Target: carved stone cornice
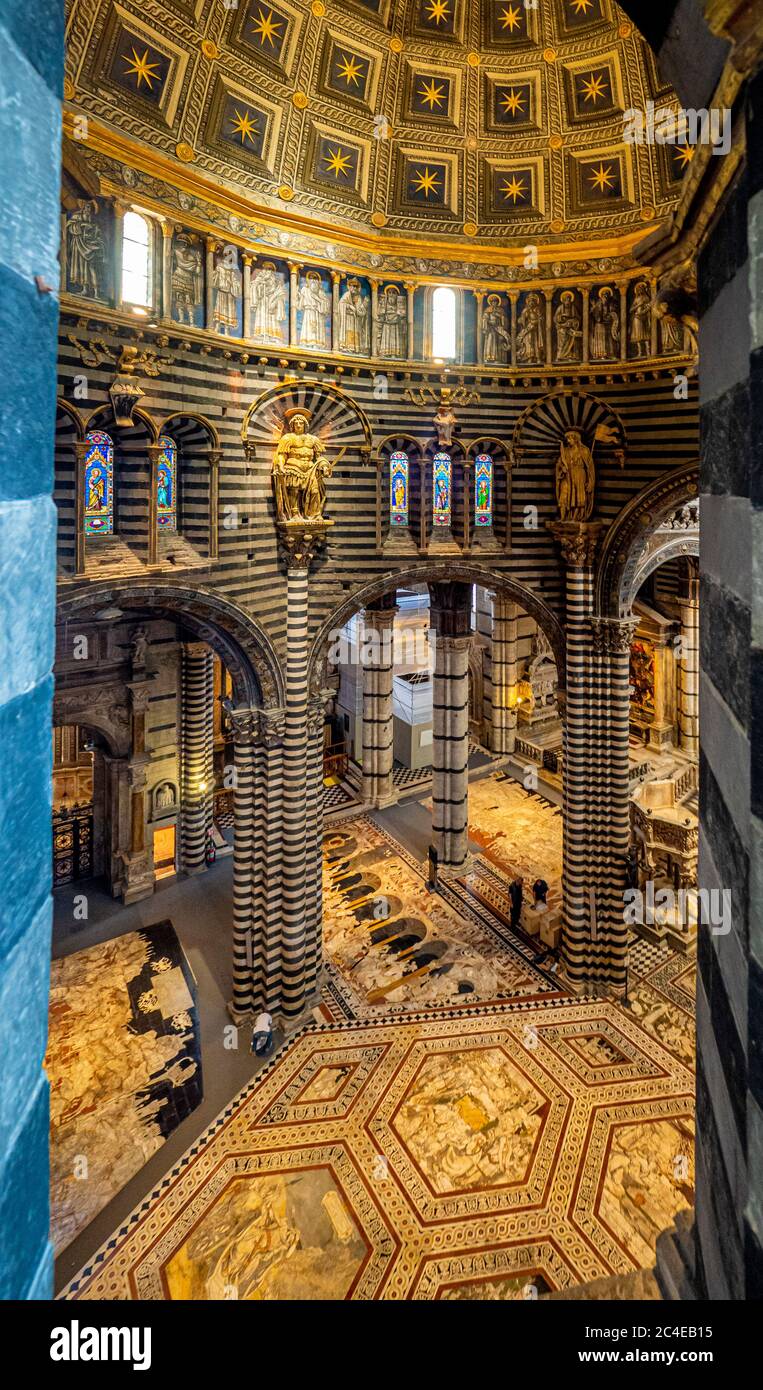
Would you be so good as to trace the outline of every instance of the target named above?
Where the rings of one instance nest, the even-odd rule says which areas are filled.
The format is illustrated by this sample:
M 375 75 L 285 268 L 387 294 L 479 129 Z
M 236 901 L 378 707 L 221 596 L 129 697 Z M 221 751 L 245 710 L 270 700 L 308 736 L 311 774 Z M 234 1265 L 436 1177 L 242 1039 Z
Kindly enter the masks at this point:
M 268 748 L 278 747 L 283 741 L 286 730 L 286 710 L 278 707 L 252 708 L 235 708 L 227 707 L 227 713 L 232 727 L 235 744 L 252 746 L 259 743 Z
M 606 528 L 606 523 L 601 521 L 578 522 L 574 521 L 555 521 L 546 523 L 547 527 L 559 544 L 567 567 L 573 569 L 589 569 L 593 568 L 601 537 Z
M 594 652 L 598 655 L 623 655 L 629 653 L 638 624 L 638 619 L 621 619 L 601 617 L 591 617 L 590 622 Z

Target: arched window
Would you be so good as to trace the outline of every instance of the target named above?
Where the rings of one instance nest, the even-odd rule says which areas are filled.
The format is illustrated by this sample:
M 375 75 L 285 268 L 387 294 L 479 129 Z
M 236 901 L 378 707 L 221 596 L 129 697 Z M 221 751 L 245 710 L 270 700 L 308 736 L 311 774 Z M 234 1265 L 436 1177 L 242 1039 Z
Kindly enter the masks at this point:
M 407 452 L 397 451 L 390 455 L 390 517 L 391 525 L 397 527 L 406 527 L 409 523 L 409 462 Z
M 432 297 L 432 354 L 433 358 L 452 359 L 456 357 L 456 345 L 457 301 L 455 289 L 445 286 L 439 286 L 434 291 Z
M 122 257 L 122 302 L 141 307 L 149 307 L 152 301 L 151 288 L 151 228 L 148 220 L 137 212 L 129 211 L 124 215 L 123 228 Z
M 439 452 L 434 456 L 433 465 L 433 527 L 450 527 L 451 521 L 452 462 L 449 453 Z
M 159 442 L 162 451 L 159 456 L 157 467 L 157 523 L 159 528 L 169 532 L 177 531 L 177 447 L 173 439 L 168 436 L 162 436 Z
M 487 454 L 480 454 L 475 458 L 474 501 L 474 507 L 475 525 L 480 526 L 491 526 L 493 518 L 493 461 L 491 456 Z
M 85 458 L 84 477 L 84 531 L 86 535 L 98 535 L 113 534 L 114 518 L 113 464 L 114 454 L 113 443 L 109 435 L 99 431 L 87 433 L 86 440 L 88 447 Z

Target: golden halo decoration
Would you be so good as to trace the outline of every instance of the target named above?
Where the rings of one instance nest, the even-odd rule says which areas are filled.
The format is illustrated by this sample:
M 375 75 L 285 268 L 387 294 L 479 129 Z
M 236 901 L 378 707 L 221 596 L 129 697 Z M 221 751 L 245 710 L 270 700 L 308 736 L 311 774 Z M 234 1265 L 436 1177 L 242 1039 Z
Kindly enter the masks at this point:
M 492 293 L 487 296 L 487 301 L 488 305 L 496 305 L 500 306 L 501 302 L 500 295 L 496 293 Z
M 477 235 L 478 231 L 478 224 L 472 221 L 466 221 L 463 225 L 463 234 L 468 237 L 473 237 Z
M 549 138 L 548 142 L 550 149 L 558 150 L 562 148 L 564 143 L 562 135 L 554 132 Z
M 372 225 L 377 228 L 383 228 L 387 223 L 387 217 L 382 211 L 376 211 L 371 214 L 370 220 Z
M 309 424 L 312 417 L 311 412 L 307 409 L 297 405 L 286 410 L 284 416 L 286 422 L 290 423 L 295 416 L 302 416 L 306 421 Z
M 299 110 L 305 110 L 309 103 L 309 99 L 306 93 L 300 90 L 296 90 L 292 96 L 292 102 L 295 108 Z
M 555 62 L 557 57 L 556 50 L 549 47 L 544 50 L 542 55 L 545 62 L 550 64 Z
M 467 56 L 467 64 L 473 67 L 479 66 L 481 62 L 481 57 L 479 53 L 475 51 L 471 51 Z
M 203 39 L 200 45 L 202 54 L 211 61 L 219 57 L 219 49 L 215 42 L 209 39 Z
M 278 190 L 278 196 L 285 201 L 291 201 L 294 196 L 294 190 L 289 184 L 281 184 Z
M 180 142 L 176 147 L 176 155 L 183 163 L 190 163 L 195 161 L 196 157 L 195 153 L 191 145 L 185 142 Z
M 65 100 L 72 101 L 75 99 L 76 91 L 74 84 L 68 77 L 65 76 L 63 86 L 63 95 Z
M 313 0 L 311 7 L 312 15 L 317 18 L 321 18 L 325 16 L 326 12 L 325 4 L 320 0 Z
M 392 37 L 389 42 L 389 47 L 391 51 L 397 54 L 402 53 L 404 46 L 403 41 L 398 37 Z

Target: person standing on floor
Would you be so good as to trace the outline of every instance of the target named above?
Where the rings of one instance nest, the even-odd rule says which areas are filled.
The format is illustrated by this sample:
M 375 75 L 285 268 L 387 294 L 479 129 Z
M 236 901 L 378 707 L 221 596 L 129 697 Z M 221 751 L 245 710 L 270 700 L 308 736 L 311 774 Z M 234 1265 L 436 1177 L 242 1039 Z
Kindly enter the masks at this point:
M 509 893 L 511 905 L 510 920 L 511 927 L 516 928 L 519 924 L 521 916 L 523 897 L 523 879 L 519 877 L 512 880 L 509 886 Z
M 251 1051 L 258 1056 L 263 1056 L 269 1053 L 273 1045 L 272 1026 L 272 1016 L 264 1011 L 259 1013 L 254 1024 L 251 1043 Z

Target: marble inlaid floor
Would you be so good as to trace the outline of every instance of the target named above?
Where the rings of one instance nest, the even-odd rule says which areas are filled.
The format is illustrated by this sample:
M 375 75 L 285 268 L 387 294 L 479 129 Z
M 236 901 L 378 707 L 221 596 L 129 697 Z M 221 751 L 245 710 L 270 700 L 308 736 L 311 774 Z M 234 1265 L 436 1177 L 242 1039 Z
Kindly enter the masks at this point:
M 470 782 L 468 794 L 468 823 L 470 840 L 479 846 L 484 856 L 511 877 L 520 876 L 524 878 L 528 895 L 532 882 L 539 876 L 545 878 L 550 888 L 549 904 L 559 894 L 562 869 L 562 839 L 563 825 L 561 810 L 539 795 L 528 792 L 521 784 L 503 772 Z M 423 803 L 431 811 L 431 799 Z
M 628 1273 L 653 1262 L 656 1237 L 692 1199 L 692 1072 L 624 1009 L 594 1000 L 543 1004 L 514 1004 L 426 1017 L 410 1015 L 305 1031 L 236 1099 L 64 1291 L 64 1297 L 94 1299 L 342 1299 L 517 1298 L 563 1290 L 583 1282 Z
M 322 1009 L 326 1021 L 360 1018 L 406 1010 L 464 1006 L 482 1002 L 515 998 L 560 997 L 560 986 L 537 969 L 533 961 L 539 950 L 526 948 L 508 931 L 506 921 L 474 901 L 455 884 L 434 895 L 428 892 L 421 867 L 398 843 L 363 816 L 328 831 L 324 837 L 324 944 L 327 978 Z
M 200 1044 L 194 980 L 171 923 L 164 922 L 59 959 L 52 963 L 48 1049 L 45 1064 L 50 1083 L 52 1241 L 59 1254 L 162 1145 L 168 1135 L 199 1103 L 202 1093 Z

